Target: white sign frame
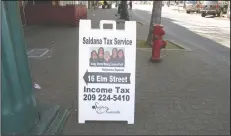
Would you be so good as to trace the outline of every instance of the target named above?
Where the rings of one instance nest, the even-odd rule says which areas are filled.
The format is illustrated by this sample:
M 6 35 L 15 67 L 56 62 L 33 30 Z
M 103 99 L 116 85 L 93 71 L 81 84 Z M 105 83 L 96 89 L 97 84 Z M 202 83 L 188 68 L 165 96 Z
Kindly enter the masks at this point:
M 100 20 L 100 29 L 91 29 L 91 20 L 80 20 L 79 29 L 79 60 L 78 65 L 79 69 L 78 84 L 78 123 L 85 123 L 85 121 L 126 121 L 130 124 L 134 124 L 135 102 L 135 80 L 136 58 L 136 21 L 125 21 L 125 30 L 116 30 L 116 21 L 112 20 Z M 123 64 L 118 67 L 101 67 L 99 66 L 93 67 L 89 65 L 94 64 L 102 64 L 100 63 L 91 63 L 89 59 L 91 56 L 91 51 L 95 49 L 99 49 L 99 47 L 103 47 L 105 49 L 104 54 L 106 50 L 112 54 L 112 48 L 117 48 L 118 55 L 121 48 L 124 52 L 119 55 L 124 54 L 124 59 L 121 61 L 111 62 L 110 65 Z M 106 82 L 113 81 L 110 83 L 91 83 L 88 81 L 99 81 L 105 82 L 99 78 L 99 75 L 86 76 L 86 72 L 92 73 L 96 72 L 100 73 L 104 73 L 106 75 L 114 73 L 115 77 L 114 80 L 108 80 L 113 78 L 107 78 Z M 102 44 L 96 43 L 88 43 L 86 39 L 90 38 L 92 37 L 95 39 L 102 39 Z M 87 91 L 87 87 L 90 91 L 93 88 L 103 91 L 100 93 L 95 93 L 83 92 Z M 103 29 L 103 24 L 112 24 L 112 29 Z M 105 37 L 108 39 L 112 39 L 112 43 L 106 43 Z M 107 96 L 106 101 L 104 98 L 100 99 L 100 95 Z M 104 89 L 108 90 L 108 93 L 101 93 L 106 90 Z M 119 40 L 121 40 L 119 45 L 118 46 Z M 86 77 L 86 80 L 83 78 Z M 122 77 L 120 78 L 120 74 Z M 128 75 L 126 74 L 131 73 Z

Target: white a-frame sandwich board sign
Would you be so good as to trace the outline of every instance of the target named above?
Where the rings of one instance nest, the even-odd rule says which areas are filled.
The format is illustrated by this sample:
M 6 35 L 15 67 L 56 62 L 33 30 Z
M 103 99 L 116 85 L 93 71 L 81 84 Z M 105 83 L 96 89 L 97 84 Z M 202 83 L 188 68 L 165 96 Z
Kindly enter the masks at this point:
M 136 59 L 136 21 L 125 21 L 125 30 L 116 30 L 116 22 L 111 20 L 100 20 L 100 29 L 91 29 L 91 20 L 80 20 L 79 31 L 79 61 L 78 65 L 79 69 L 78 84 L 78 123 L 85 123 L 85 121 L 126 121 L 130 124 L 134 124 L 135 96 L 135 65 Z M 103 24 L 112 24 L 112 29 L 103 29 Z

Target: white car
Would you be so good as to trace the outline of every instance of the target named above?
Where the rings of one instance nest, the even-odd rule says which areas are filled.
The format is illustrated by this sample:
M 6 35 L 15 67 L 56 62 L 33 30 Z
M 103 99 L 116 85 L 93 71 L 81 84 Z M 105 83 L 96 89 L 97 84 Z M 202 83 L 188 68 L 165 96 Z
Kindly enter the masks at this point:
M 231 19 L 230 18 L 230 10 L 228 10 L 227 14 L 227 18 Z
M 186 13 L 190 14 L 188 13 L 193 12 L 197 12 L 198 13 L 199 12 L 199 8 L 197 2 L 195 1 L 186 1 L 185 6 Z
M 230 18 L 230 2 L 227 10 L 227 18 L 231 19 Z

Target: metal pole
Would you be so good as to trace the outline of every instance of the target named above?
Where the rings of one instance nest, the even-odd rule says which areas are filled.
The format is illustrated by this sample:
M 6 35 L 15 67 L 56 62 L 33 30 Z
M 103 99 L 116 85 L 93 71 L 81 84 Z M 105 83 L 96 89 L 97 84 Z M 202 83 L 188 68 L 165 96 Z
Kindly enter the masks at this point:
M 1 64 L 1 69 L 2 77 L 1 75 L 2 85 L 2 96 L 1 94 L 2 108 L 1 114 L 2 120 L 1 124 L 2 130 L 2 134 L 18 134 L 23 133 L 29 131 L 33 127 L 34 127 L 38 120 L 38 115 L 36 103 L 32 86 L 32 83 L 27 57 L 25 44 L 22 27 L 20 16 L 18 1 L 3 1 L 1 10 L 2 20 L 2 39 L 1 44 L 2 48 L 1 49 L 2 53 Z

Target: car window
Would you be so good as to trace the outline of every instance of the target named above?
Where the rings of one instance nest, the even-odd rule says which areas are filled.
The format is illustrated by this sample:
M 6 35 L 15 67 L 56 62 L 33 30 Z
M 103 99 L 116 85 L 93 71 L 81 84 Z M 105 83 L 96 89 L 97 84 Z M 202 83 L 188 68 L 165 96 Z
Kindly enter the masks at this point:
M 218 4 L 218 1 L 204 1 L 203 4 L 208 5 Z
M 187 1 L 186 4 L 196 4 L 196 1 Z

